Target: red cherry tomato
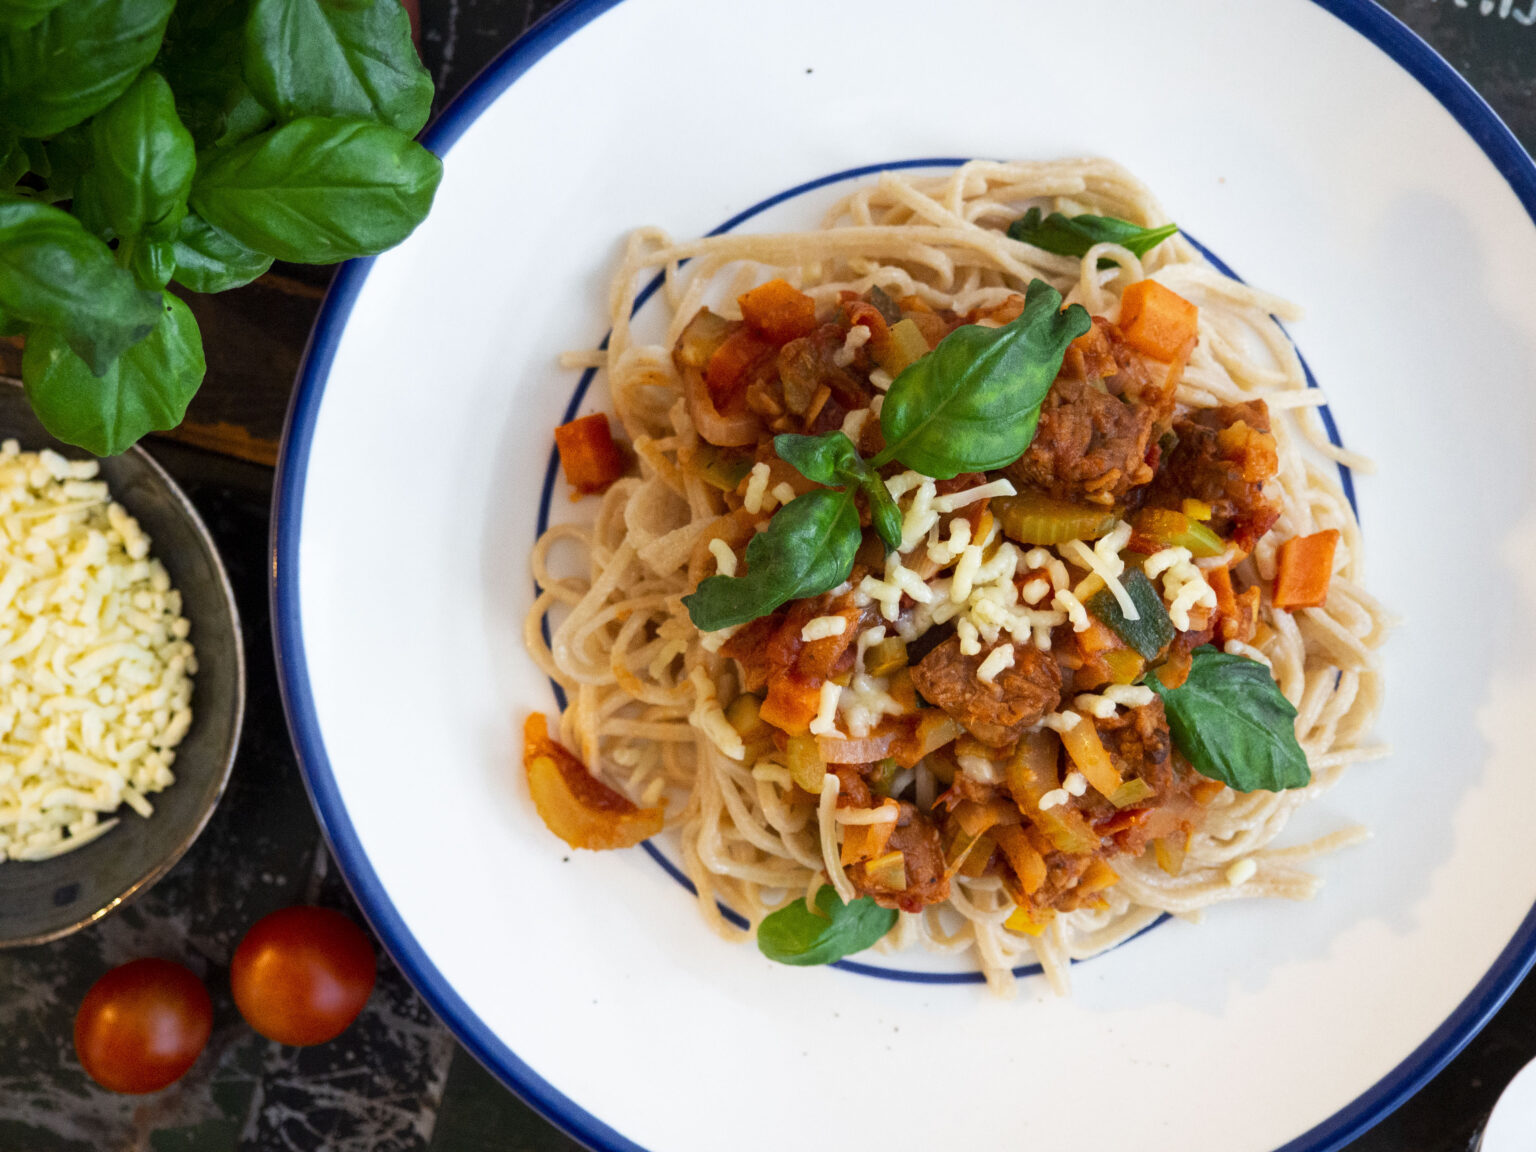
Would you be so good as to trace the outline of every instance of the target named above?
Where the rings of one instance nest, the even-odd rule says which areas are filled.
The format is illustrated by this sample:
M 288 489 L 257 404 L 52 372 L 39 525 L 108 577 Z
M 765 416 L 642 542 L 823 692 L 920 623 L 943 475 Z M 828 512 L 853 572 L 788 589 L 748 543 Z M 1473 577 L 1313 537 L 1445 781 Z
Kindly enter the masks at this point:
M 88 991 L 76 1016 L 74 1035 L 76 1051 L 84 1070 L 104 1088 L 121 1093 L 141 1094 L 159 1091 L 179 1079 L 194 1063 L 211 1035 L 213 1012 L 210 997 L 200 980 L 184 966 L 164 959 L 148 958 L 126 963 L 106 973 Z
M 373 990 L 376 974 L 374 950 L 366 933 L 344 915 L 328 908 L 297 906 L 273 912 L 256 923 L 240 943 L 231 962 L 231 985 L 236 1005 L 249 1024 L 261 1035 L 285 1045 L 303 1046 L 325 1043 L 341 1033 L 359 1015 Z

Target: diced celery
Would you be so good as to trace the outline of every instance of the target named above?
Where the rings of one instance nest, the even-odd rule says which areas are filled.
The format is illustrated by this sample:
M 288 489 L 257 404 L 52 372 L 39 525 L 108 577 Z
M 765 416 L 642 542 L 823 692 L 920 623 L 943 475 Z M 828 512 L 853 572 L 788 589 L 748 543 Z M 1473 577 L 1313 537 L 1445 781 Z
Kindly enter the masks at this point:
M 1121 582 L 1138 612 L 1138 619 L 1132 621 L 1126 617 L 1118 600 L 1107 588 L 1091 597 L 1086 606 L 1091 613 L 1145 659 L 1154 659 L 1173 639 L 1176 632 L 1159 593 L 1142 571 L 1133 569 L 1124 574 Z
M 1182 512 L 1169 509 L 1147 508 L 1137 513 L 1132 522 L 1137 533 L 1155 542 L 1161 547 L 1185 547 L 1196 557 L 1211 557 L 1220 555 L 1226 550 L 1226 544 L 1213 530 Z
M 1118 518 L 1116 509 L 1061 500 L 1033 491 L 1025 491 L 1011 497 L 994 497 L 988 507 L 1001 526 L 1003 533 L 1017 542 L 1032 545 L 1054 545 L 1073 540 L 1089 540 L 1099 538 L 1112 530 Z
M 885 757 L 876 766 L 867 778 L 867 782 L 872 791 L 881 796 L 889 796 L 891 787 L 901 769 L 894 757 Z
M 1109 797 L 1110 802 L 1117 808 L 1124 808 L 1137 803 L 1153 795 L 1154 791 L 1153 787 L 1142 778 L 1132 778 L 1119 786 Z

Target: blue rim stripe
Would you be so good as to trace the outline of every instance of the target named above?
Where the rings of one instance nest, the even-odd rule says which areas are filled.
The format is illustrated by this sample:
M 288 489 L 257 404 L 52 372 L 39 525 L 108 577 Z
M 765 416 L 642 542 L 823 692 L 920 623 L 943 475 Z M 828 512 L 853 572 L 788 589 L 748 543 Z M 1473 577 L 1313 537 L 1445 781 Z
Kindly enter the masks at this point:
M 394 907 L 365 853 L 343 804 L 319 728 L 305 663 L 298 584 L 298 563 L 306 469 L 324 389 L 347 320 L 373 264 L 370 258 L 350 262 L 340 270 L 323 304 L 302 363 L 287 420 L 275 479 L 270 547 L 272 551 L 271 615 L 277 672 L 289 728 L 309 794 L 327 842 L 367 920 L 399 968 L 466 1048 L 484 1065 L 557 1127 L 601 1152 L 646 1152 L 558 1091 L 490 1031 L 435 967 Z M 1536 912 L 1533 908 L 1486 975 L 1439 1028 L 1389 1074 L 1345 1108 L 1276 1152 L 1334 1152 L 1401 1104 L 1455 1056 L 1497 1010 L 1536 960 Z M 1479 146 L 1536 223 L 1536 165 L 1481 96 L 1422 40 L 1371 0 L 1311 0 L 1380 48 L 1436 98 Z M 550 51 L 621 0 L 567 0 L 491 62 L 448 107 L 423 137 L 425 145 L 441 156 L 503 92 Z

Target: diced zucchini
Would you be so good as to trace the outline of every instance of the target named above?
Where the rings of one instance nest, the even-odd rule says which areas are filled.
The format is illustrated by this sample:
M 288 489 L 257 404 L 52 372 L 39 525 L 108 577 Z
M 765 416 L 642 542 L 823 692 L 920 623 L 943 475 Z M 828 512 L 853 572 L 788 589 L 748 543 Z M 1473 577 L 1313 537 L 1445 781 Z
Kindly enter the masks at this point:
M 816 737 L 807 733 L 790 736 L 784 754 L 785 764 L 797 786 L 812 794 L 820 794 L 827 767 L 820 755 Z
M 908 887 L 903 852 L 893 851 L 877 857 L 864 864 L 866 876 L 873 886 L 889 891 L 903 891 Z
M 1093 540 L 1105 535 L 1112 530 L 1119 517 L 1115 509 L 1060 500 L 1041 493 L 1026 491 L 1010 497 L 994 497 L 988 507 L 1001 526 L 1003 533 L 1017 542 L 1030 545 L 1056 545 L 1072 540 Z
M 1142 571 L 1131 569 L 1124 576 L 1121 581 L 1140 617 L 1135 620 L 1127 620 L 1117 599 L 1107 588 L 1091 597 L 1086 606 L 1090 612 L 1144 659 L 1152 660 L 1174 639 L 1176 631 L 1158 591 Z

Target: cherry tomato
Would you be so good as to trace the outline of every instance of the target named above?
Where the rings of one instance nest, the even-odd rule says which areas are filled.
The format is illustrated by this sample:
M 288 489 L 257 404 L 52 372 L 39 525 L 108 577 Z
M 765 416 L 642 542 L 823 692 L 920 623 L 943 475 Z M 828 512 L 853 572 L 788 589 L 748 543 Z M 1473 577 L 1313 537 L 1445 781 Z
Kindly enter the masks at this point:
M 303 1046 L 327 1042 L 342 1032 L 360 1013 L 372 992 L 376 975 L 374 950 L 366 933 L 343 914 L 323 907 L 297 906 L 273 912 L 256 923 L 240 943 L 231 962 L 231 985 L 236 1005 L 249 1024 L 261 1035 L 285 1045 Z
M 204 1048 L 212 1030 L 213 1012 L 210 996 L 198 978 L 180 963 L 148 957 L 116 967 L 100 978 L 88 991 L 75 1018 L 75 1049 L 86 1072 L 103 1087 L 119 1093 L 142 1094 L 162 1090 L 186 1073 Z

